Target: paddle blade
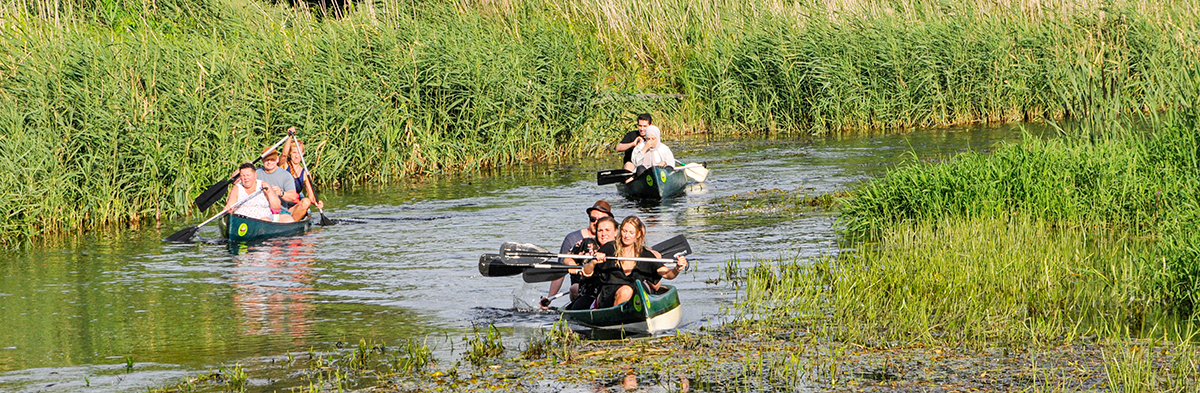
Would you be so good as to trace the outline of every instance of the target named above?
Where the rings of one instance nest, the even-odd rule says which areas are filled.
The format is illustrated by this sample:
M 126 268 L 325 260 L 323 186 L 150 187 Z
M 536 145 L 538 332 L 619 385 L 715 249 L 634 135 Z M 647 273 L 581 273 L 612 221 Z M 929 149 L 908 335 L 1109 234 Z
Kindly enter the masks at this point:
M 703 164 L 695 163 L 689 163 L 683 167 L 687 176 L 697 182 L 704 182 L 709 172 L 709 171 Z
M 478 269 L 482 276 L 487 277 L 502 277 L 518 275 L 525 271 L 524 267 L 506 265 L 497 254 L 484 254 L 480 256 Z
M 611 169 L 597 172 L 597 184 L 600 185 L 614 184 L 624 181 L 632 175 L 631 172 L 624 169 Z
M 692 253 L 692 250 L 684 235 L 678 235 L 650 247 L 659 252 L 663 258 L 673 258 L 676 254 L 688 255 Z
M 211 186 L 195 199 L 195 203 L 201 212 L 202 211 L 206 210 L 219 200 L 222 197 L 226 195 L 228 187 L 237 176 L 232 179 L 219 182 Z
M 190 242 L 191 239 L 199 229 L 199 226 L 193 226 L 191 227 L 185 228 L 169 236 L 163 240 L 168 242 L 172 242 L 181 243 Z
M 536 283 L 553 281 L 565 276 L 567 274 L 567 270 L 555 269 L 528 269 L 521 275 L 525 283 Z
M 545 249 L 533 244 L 527 243 L 507 242 L 502 245 L 500 255 L 503 261 L 508 264 L 519 264 L 526 265 L 539 264 L 547 262 L 556 255 L 549 252 Z
M 329 226 L 336 225 L 337 221 L 335 220 L 330 219 L 322 213 L 318 213 L 320 218 L 318 225 L 323 226 Z

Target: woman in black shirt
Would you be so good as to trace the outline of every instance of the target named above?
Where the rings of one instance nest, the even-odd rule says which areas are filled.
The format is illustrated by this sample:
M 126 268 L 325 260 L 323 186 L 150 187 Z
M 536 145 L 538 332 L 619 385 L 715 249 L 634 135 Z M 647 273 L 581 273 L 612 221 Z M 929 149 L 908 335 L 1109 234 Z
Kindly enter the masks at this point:
M 594 255 L 605 245 L 612 246 L 617 235 L 617 222 L 610 215 L 599 219 L 596 223 L 595 229 L 597 237 L 584 239 L 581 243 L 571 250 L 571 254 L 582 255 Z M 578 296 L 566 307 L 570 310 L 577 310 L 588 309 L 593 306 L 599 295 L 601 287 L 595 275 L 587 277 L 574 273 L 580 270 L 572 270 L 572 282 L 579 284 Z M 576 260 L 567 258 L 563 260 L 565 264 L 576 265 Z
M 662 258 L 657 252 L 645 247 L 645 226 L 638 217 L 632 216 L 623 220 L 617 241 L 602 245 L 597 254 L 597 258 L 584 265 L 583 275 L 595 281 L 599 286 L 598 308 L 611 307 L 625 302 L 632 298 L 634 292 L 633 287 L 638 280 L 654 285 L 662 278 L 673 279 L 688 265 L 686 259 L 681 255 L 676 257 L 676 266 L 668 268 L 662 263 L 632 261 L 606 258 L 609 255 L 621 257 Z

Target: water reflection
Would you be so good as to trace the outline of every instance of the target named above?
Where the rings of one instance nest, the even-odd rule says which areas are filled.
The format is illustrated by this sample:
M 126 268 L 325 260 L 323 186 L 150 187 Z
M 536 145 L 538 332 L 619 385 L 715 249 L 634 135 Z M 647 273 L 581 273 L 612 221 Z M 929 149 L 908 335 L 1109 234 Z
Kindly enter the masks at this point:
M 305 238 L 289 238 L 251 249 L 243 244 L 231 245 L 235 263 L 232 286 L 234 290 L 232 297 L 235 307 L 241 312 L 243 333 L 251 335 L 272 335 L 292 337 L 297 343 L 302 344 L 304 338 L 312 335 L 310 320 L 316 308 L 313 304 L 314 279 L 312 266 L 314 250 L 313 241 Z

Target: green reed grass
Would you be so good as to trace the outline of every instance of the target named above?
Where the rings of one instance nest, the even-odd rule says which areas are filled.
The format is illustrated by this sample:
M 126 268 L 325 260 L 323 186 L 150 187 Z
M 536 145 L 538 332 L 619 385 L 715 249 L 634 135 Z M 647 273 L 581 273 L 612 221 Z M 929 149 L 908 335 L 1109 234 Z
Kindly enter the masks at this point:
M 1136 256 L 1145 245 L 1100 229 L 1059 229 L 1052 224 L 1020 215 L 1006 218 L 948 218 L 892 227 L 874 244 L 844 252 L 836 258 L 784 261 L 777 264 L 762 264 L 748 272 L 746 296 L 740 308 L 748 315 L 772 323 L 799 323 L 827 326 L 826 335 L 872 348 L 921 343 L 944 345 L 1047 345 L 1070 343 L 1082 337 L 1143 330 L 1145 322 L 1156 316 L 1162 300 L 1155 288 L 1153 265 Z
M 1158 267 L 1144 273 L 1156 281 L 1165 307 L 1183 314 L 1191 314 L 1200 298 L 1200 267 L 1195 262 L 1200 256 L 1200 222 L 1195 212 L 1200 204 L 1200 130 L 1194 112 L 1175 115 L 1141 132 L 1124 131 L 1096 140 L 1066 139 L 1045 141 L 1029 138 L 1020 144 L 1002 145 L 990 154 L 967 153 L 937 164 L 913 162 L 861 187 L 846 201 L 839 219 L 850 239 L 872 239 L 898 223 L 920 224 L 950 219 L 1003 219 L 1015 214 L 1068 227 L 1098 227 L 1155 240 L 1147 250 L 1136 255 L 1145 265 Z
M 1174 109 L 1193 101 L 1182 98 L 1200 83 L 1178 76 L 1196 68 L 1197 3 L 1133 0 L 1099 3 L 961 0 L 936 3 L 905 1 L 782 2 L 771 0 L 699 3 L 679 0 L 468 1 L 451 3 L 395 0 L 361 2 L 343 19 L 253 0 L 79 1 L 24 0 L 0 5 L 0 173 L 5 186 L 0 196 L 0 246 L 8 247 L 37 236 L 111 224 L 140 224 L 183 215 L 200 216 L 189 207 L 190 198 L 296 125 L 308 144 L 309 162 L 322 185 L 400 182 L 411 177 L 550 159 L 605 150 L 632 122 L 632 112 L 653 111 L 668 132 L 828 133 L 870 128 L 1095 116 Z M 640 92 L 678 98 L 646 99 Z

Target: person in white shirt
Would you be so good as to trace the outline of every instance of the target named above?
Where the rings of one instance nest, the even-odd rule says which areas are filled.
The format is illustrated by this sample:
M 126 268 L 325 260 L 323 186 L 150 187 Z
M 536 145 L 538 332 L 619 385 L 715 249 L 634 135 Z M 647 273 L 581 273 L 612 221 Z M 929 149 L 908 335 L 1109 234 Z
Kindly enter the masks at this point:
M 661 132 L 657 126 L 649 125 L 646 130 L 645 141 L 636 147 L 633 156 L 632 164 L 637 166 L 633 168 L 626 167 L 626 169 L 636 173 L 644 168 L 650 168 L 656 166 L 661 166 L 674 167 L 676 164 L 673 154 L 668 146 L 661 142 Z

